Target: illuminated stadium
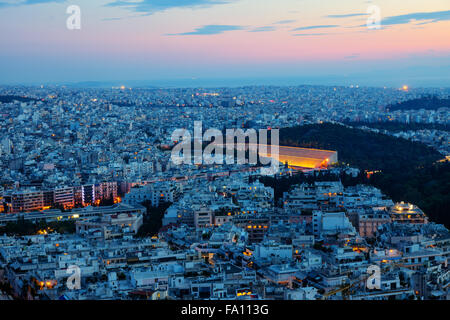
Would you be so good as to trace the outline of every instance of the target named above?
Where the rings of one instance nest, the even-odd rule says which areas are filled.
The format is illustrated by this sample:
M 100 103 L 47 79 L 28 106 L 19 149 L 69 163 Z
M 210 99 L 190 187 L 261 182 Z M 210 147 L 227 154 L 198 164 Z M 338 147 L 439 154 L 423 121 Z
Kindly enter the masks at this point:
M 338 155 L 337 151 L 333 151 L 316 149 L 284 146 L 279 146 L 279 159 L 280 163 L 287 164 L 291 168 L 300 170 L 304 169 L 325 168 L 329 165 L 338 162 Z M 246 143 L 245 147 L 246 151 L 251 146 L 258 149 L 258 155 L 261 157 L 276 159 L 276 155 L 271 154 L 271 145 L 255 144 L 250 144 Z M 235 146 L 239 149 L 242 144 L 236 144 Z
M 321 168 L 326 167 L 330 164 L 338 162 L 338 156 L 337 151 L 322 150 L 296 147 L 279 146 L 279 161 L 284 164 L 287 163 L 290 168 L 299 169 L 306 169 Z M 259 151 L 259 155 L 263 157 L 272 157 L 269 146 L 267 152 Z

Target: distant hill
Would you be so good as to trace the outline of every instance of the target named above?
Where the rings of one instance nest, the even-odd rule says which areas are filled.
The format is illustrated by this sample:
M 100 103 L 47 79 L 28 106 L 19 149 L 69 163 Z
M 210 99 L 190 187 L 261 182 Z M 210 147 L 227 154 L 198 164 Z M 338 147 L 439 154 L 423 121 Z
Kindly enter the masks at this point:
M 424 144 L 390 136 L 361 130 L 340 125 L 328 123 L 288 128 L 284 128 L 280 130 L 280 144 L 282 145 L 334 150 L 338 151 L 338 158 L 340 162 L 348 163 L 361 169 L 366 170 L 386 170 L 390 171 L 403 170 L 406 168 L 413 168 L 434 162 L 442 158 L 442 155 L 434 149 Z
M 436 110 L 440 108 L 445 107 L 450 108 L 450 99 L 440 99 L 435 96 L 428 96 L 420 98 L 409 100 L 385 107 L 391 111 L 402 110 L 417 110 L 421 109 Z

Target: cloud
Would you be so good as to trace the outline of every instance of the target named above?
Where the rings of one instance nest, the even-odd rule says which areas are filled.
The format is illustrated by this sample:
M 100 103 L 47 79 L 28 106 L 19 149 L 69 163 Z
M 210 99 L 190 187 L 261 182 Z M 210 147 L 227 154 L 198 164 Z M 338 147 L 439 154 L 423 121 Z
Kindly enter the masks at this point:
M 354 13 L 350 14 L 330 15 L 328 15 L 324 17 L 331 18 L 346 18 L 353 17 L 366 16 L 369 14 L 365 13 Z
M 424 12 L 420 12 L 401 15 L 388 17 L 383 19 L 382 22 L 383 25 L 392 25 L 407 24 L 413 21 L 419 21 L 423 24 L 432 23 L 442 21 L 450 21 L 450 10 L 448 11 Z
M 47 3 L 62 3 L 67 1 L 65 0 L 19 0 L 11 1 L 13 0 L 9 1 L 0 1 L 0 8 L 10 7 L 14 7 L 26 5 L 44 4 Z
M 195 31 L 187 32 L 183 33 L 167 34 L 168 35 L 182 36 L 189 35 L 210 35 L 221 34 L 227 31 L 243 30 L 246 28 L 242 26 L 232 25 L 207 25 L 195 29 Z
M 331 35 L 333 34 L 327 33 L 310 33 L 308 34 L 295 34 L 292 36 L 322 36 Z
M 267 32 L 274 31 L 277 29 L 273 26 L 264 26 L 262 27 L 258 27 L 254 29 L 249 31 L 250 32 Z
M 115 0 L 105 5 L 111 7 L 122 7 L 129 10 L 136 12 L 150 14 L 160 11 L 163 11 L 174 8 L 188 8 L 205 7 L 209 7 L 214 5 L 225 4 L 230 3 L 237 0 L 140 0 L 142 1 L 136 0 L 127 1 L 125 0 Z
M 444 21 L 450 21 L 450 11 L 438 11 L 436 12 L 420 12 L 401 15 L 388 17 L 381 20 L 381 26 L 380 30 L 387 29 L 386 26 L 390 26 L 406 24 L 416 22 L 412 25 L 417 26 L 424 25 L 437 22 Z M 366 27 L 368 25 L 364 24 L 362 25 L 354 26 L 354 28 L 362 27 Z M 347 28 L 353 28 L 352 26 Z
M 361 56 L 358 54 L 351 54 L 353 55 L 346 56 L 343 58 L 349 60 L 358 58 Z
M 287 24 L 296 22 L 296 20 L 283 20 L 275 22 L 272 24 Z
M 295 31 L 309 30 L 316 29 L 331 28 L 340 27 L 337 25 L 317 25 L 313 26 L 309 26 L 296 28 L 291 31 Z

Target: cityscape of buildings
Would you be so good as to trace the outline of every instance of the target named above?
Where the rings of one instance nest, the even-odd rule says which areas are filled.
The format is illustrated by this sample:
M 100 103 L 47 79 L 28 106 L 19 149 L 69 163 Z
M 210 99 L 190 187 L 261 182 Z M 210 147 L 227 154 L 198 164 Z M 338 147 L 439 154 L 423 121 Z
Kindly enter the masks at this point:
M 445 226 L 434 222 L 415 203 L 395 202 L 372 185 L 345 186 L 339 179 L 342 175 L 357 176 L 361 170 L 348 166 L 335 166 L 340 155 L 333 151 L 298 151 L 304 158 L 290 163 L 292 154 L 285 153 L 277 177 L 294 177 L 301 173 L 313 180 L 295 184 L 278 199 L 273 188 L 264 184 L 260 167 L 247 164 L 175 165 L 171 160 L 172 132 L 180 128 L 193 129 L 194 121 L 202 121 L 203 128 L 277 129 L 310 124 L 335 123 L 351 126 L 359 122 L 363 129 L 421 142 L 439 151 L 444 159 L 450 157 L 450 134 L 444 127 L 450 123 L 450 106 L 437 109 L 389 110 L 389 106 L 405 101 L 431 95 L 443 99 L 449 99 L 450 89 L 388 88 L 309 86 L 284 87 L 254 86 L 231 88 L 193 88 L 179 89 L 114 87 L 106 89 L 41 86 L 0 86 L 0 231 L 10 225 L 30 223 L 49 226 L 32 234 L 0 234 L 0 298 L 40 300 L 162 300 L 222 299 L 237 300 L 350 300 L 425 299 L 449 300 L 450 271 L 448 265 L 450 233 Z M 436 124 L 436 129 L 422 129 L 396 132 L 371 128 L 370 123 Z M 72 224 L 72 232 L 59 233 L 50 227 L 59 224 Z M 152 234 L 142 234 L 148 223 L 160 225 Z M 314 179 L 320 173 L 337 179 Z M 304 161 L 313 154 L 319 159 Z

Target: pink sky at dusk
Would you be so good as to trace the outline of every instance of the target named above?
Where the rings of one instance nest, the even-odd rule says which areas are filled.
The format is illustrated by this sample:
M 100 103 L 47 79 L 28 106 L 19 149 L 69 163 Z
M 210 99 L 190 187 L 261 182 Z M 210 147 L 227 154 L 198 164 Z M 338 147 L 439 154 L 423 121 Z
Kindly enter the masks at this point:
M 0 77 L 0 83 L 16 82 L 25 79 L 32 81 L 68 81 L 101 80 L 114 76 L 118 79 L 151 79 L 172 77 L 227 77 L 278 76 L 301 74 L 339 74 L 346 65 L 348 74 L 359 72 L 365 62 L 372 68 L 390 68 L 400 63 L 403 67 L 432 67 L 436 77 L 445 77 L 442 66 L 450 66 L 450 3 L 446 0 L 419 1 L 383 0 L 370 2 L 362 0 L 325 1 L 303 0 L 232 0 L 219 4 L 213 0 L 160 1 L 137 0 L 126 6 L 114 5 L 116 0 L 80 1 L 41 0 L 42 4 L 20 5 L 20 0 L 14 2 L 0 0 L 0 19 L 1 37 L 0 66 L 4 71 Z M 66 30 L 66 8 L 73 4 L 81 6 L 82 30 Z M 378 5 L 382 17 L 380 30 L 370 30 L 366 28 L 367 8 L 372 5 Z

